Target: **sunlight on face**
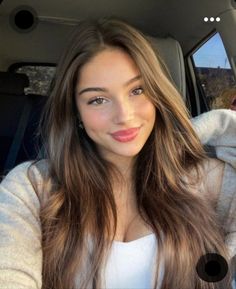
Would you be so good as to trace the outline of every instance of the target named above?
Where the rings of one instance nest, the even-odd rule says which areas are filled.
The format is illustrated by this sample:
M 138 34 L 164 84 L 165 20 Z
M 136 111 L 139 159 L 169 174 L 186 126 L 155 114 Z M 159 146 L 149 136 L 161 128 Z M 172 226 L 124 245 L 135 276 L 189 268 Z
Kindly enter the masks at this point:
M 99 150 L 104 157 L 115 163 L 128 159 L 130 160 L 139 153 L 147 140 L 153 128 L 156 114 L 154 106 L 145 94 L 140 73 L 132 58 L 126 53 L 119 49 L 106 49 L 98 54 L 82 67 L 76 89 L 76 104 L 82 121 L 87 134 L 97 145 Z M 118 140 L 113 138 L 111 134 L 120 130 L 125 130 L 130 128 L 140 128 L 135 138 L 127 141 L 127 137 Z

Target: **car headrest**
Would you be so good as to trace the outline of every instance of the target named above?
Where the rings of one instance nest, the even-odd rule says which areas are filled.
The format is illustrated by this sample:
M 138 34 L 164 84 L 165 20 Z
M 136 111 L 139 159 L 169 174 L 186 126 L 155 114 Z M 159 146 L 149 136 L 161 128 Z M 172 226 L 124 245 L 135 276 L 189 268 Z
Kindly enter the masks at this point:
M 184 100 L 185 102 L 186 100 L 186 84 L 185 75 L 184 60 L 182 50 L 180 45 L 178 41 L 174 39 L 169 37 L 167 38 L 157 38 L 149 36 L 146 36 L 147 38 L 150 42 L 152 47 L 158 56 L 159 55 L 162 59 L 166 67 L 167 73 L 173 81 Z
M 0 93 L 3 94 L 9 94 L 20 95 L 24 94 L 24 88 L 28 87 L 29 85 L 29 80 L 27 76 L 27 75 L 19 73 L 3 72 L 0 71 Z

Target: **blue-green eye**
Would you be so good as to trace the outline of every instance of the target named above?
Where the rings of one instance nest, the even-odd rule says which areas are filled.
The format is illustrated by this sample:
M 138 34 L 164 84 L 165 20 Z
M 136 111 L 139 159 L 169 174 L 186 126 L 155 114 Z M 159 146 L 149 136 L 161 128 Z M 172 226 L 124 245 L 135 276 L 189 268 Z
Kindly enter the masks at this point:
M 96 103 L 95 104 L 95 105 L 99 105 L 103 104 L 103 100 L 106 100 L 102 97 L 96 97 L 96 98 L 89 101 L 88 104 L 88 105 Z M 133 94 L 135 95 L 139 95 L 143 93 L 143 89 L 142 87 L 138 87 L 133 90 L 131 91 L 133 92 L 137 92 L 138 90 L 138 93 Z

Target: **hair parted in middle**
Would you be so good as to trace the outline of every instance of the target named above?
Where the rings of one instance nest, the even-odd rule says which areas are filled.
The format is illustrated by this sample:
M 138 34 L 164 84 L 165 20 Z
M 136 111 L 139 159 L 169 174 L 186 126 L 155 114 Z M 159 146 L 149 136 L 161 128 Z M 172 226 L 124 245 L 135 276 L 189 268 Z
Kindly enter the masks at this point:
M 133 188 L 137 197 L 138 211 L 145 222 L 150 225 L 158 240 L 158 253 L 156 257 L 156 275 L 152 288 L 157 288 L 161 260 L 163 261 L 164 275 L 160 289 L 204 289 L 229 288 L 229 277 L 217 283 L 207 283 L 200 279 L 196 272 L 196 264 L 201 256 L 210 252 L 219 253 L 228 261 L 227 249 L 224 243 L 224 230 L 220 225 L 215 209 L 208 198 L 206 188 L 199 185 L 203 179 L 203 164 L 207 157 L 202 145 L 192 126 L 189 113 L 181 96 L 166 74 L 158 55 L 154 52 L 152 45 L 144 34 L 123 20 L 113 17 L 106 17 L 95 20 L 82 20 L 76 28 L 68 45 L 58 64 L 51 92 L 42 118 L 39 132 L 42 136 L 48 170 L 43 191 L 48 193 L 48 199 L 42 206 L 40 214 L 42 227 L 43 271 L 43 289 L 73 289 L 102 288 L 102 267 L 105 263 L 114 238 L 117 226 L 117 212 L 111 180 L 113 176 L 122 177 L 114 165 L 101 157 L 95 144 L 83 130 L 78 128 L 79 120 L 75 100 L 75 87 L 79 80 L 81 68 L 98 54 L 108 48 L 120 49 L 130 55 L 139 69 L 143 80 L 145 93 L 156 107 L 156 118 L 152 132 L 137 157 L 132 172 Z M 87 238 L 89 233 L 93 236 L 93 247 L 88 247 Z M 112 240 L 105 237 L 112 236 Z

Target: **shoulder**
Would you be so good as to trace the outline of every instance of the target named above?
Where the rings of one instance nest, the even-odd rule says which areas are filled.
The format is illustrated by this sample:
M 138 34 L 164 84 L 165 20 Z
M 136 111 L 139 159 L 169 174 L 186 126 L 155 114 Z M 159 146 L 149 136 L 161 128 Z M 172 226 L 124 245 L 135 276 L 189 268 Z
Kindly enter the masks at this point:
M 27 186 L 29 182 L 27 175 L 28 168 L 31 166 L 32 162 L 33 161 L 26 161 L 28 162 L 24 162 L 18 165 L 9 171 L 3 179 L 1 183 L 2 186 L 6 186 L 5 185 L 13 187 L 21 185 L 22 186 Z
M 37 181 L 42 181 L 43 174 L 46 170 L 47 166 L 47 162 L 43 159 L 35 163 L 35 161 L 28 161 L 20 163 L 7 173 L 4 177 L 1 183 L 2 184 L 6 183 L 4 182 L 9 182 L 14 181 L 15 185 L 16 184 L 26 185 L 30 183 L 29 176 L 33 178 Z
M 45 162 L 43 161 L 39 161 L 39 165 L 34 165 L 34 161 L 30 161 L 24 162 L 18 165 L 11 170 L 3 179 L 0 184 L 0 193 L 2 198 L 10 200 L 12 198 L 16 198 L 21 200 L 25 203 L 30 203 L 38 208 L 40 201 L 36 192 L 35 188 L 38 190 L 43 182 L 42 174 L 42 170 L 38 169 L 45 165 Z
M 191 119 L 192 124 L 202 143 L 215 146 L 217 144 L 230 145 L 235 146 L 235 136 L 236 116 L 236 112 L 229 109 L 217 109 L 215 110 L 211 110 L 207 112 L 201 114 Z

